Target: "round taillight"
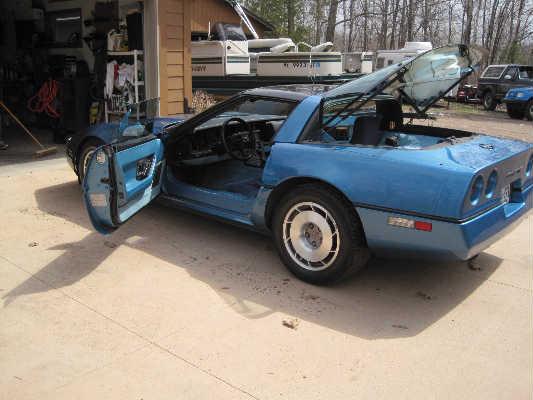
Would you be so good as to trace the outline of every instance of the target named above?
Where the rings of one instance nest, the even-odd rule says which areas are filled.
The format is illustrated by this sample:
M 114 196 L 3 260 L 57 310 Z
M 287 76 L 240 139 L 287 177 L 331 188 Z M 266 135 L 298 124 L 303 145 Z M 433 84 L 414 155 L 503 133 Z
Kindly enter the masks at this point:
M 533 171 L 533 156 L 532 154 L 526 166 L 526 176 L 529 177 L 531 176 Z
M 479 201 L 482 193 L 483 193 L 484 183 L 483 177 L 481 176 L 477 176 L 474 181 L 472 185 L 470 197 L 470 201 L 472 205 L 476 205 Z
M 487 181 L 487 184 L 485 190 L 485 195 L 488 199 L 492 197 L 497 186 L 498 176 L 497 171 L 493 170 L 489 177 Z

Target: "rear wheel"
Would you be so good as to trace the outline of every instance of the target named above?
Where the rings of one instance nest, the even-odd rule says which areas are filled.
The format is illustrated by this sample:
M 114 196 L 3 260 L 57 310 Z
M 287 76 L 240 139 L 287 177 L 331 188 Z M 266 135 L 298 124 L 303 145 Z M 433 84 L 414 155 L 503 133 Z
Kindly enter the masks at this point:
M 525 111 L 525 115 L 528 120 L 533 121 L 533 100 L 531 100 L 527 103 Z
M 488 91 L 484 93 L 483 98 L 483 106 L 485 110 L 492 111 L 496 109 L 497 104 L 493 94 L 491 91 Z
M 515 105 L 511 104 L 507 104 L 506 106 L 509 117 L 515 119 L 522 119 L 524 116 L 524 110 L 522 107 L 518 107 Z
M 334 282 L 362 268 L 368 262 L 369 252 L 365 245 L 362 227 L 352 205 L 348 203 L 337 193 L 317 184 L 306 184 L 295 188 L 282 199 L 279 207 L 274 216 L 272 227 L 277 248 L 282 260 L 289 270 L 300 279 L 313 284 L 326 284 Z

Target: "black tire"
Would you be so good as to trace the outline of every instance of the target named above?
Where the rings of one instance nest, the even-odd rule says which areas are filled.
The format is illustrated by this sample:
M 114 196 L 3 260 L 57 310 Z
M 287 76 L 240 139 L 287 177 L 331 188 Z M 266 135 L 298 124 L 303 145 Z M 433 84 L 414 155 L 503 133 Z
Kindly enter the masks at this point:
M 525 110 L 525 115 L 528 121 L 533 121 L 533 99 L 527 103 Z
M 104 144 L 102 142 L 95 139 L 90 139 L 83 144 L 79 152 L 79 155 L 77 161 L 78 182 L 81 184 L 83 181 L 85 173 L 85 161 L 89 154 Z
M 483 94 L 482 101 L 484 109 L 488 111 L 492 111 L 496 109 L 497 103 L 492 92 L 491 91 L 487 91 Z
M 333 283 L 359 270 L 365 266 L 369 258 L 370 254 L 365 242 L 364 235 L 361 223 L 352 205 L 336 192 L 320 184 L 305 184 L 296 187 L 282 198 L 272 220 L 272 227 L 274 239 L 280 257 L 289 270 L 298 278 L 311 284 L 322 285 Z M 288 236 L 295 219 L 290 223 L 285 224 L 285 219 L 289 220 L 295 212 L 297 216 L 303 212 L 293 210 L 295 206 L 310 203 L 318 207 L 319 212 L 327 211 L 324 221 L 328 221 L 330 229 L 338 233 L 331 238 L 337 237 L 338 241 L 330 239 L 336 249 L 334 256 L 324 258 L 313 266 L 309 264 L 305 267 L 300 263 L 310 262 L 302 257 L 297 261 L 299 255 L 292 245 L 292 239 L 288 241 L 283 240 Z M 300 246 L 305 240 L 310 245 L 307 230 L 304 237 L 304 230 L 302 226 L 300 240 Z M 319 228 L 320 244 L 327 243 L 325 238 L 322 242 L 322 234 Z M 328 267 L 318 265 L 329 258 Z M 308 209 L 309 213 L 316 211 Z M 313 225 L 311 222 L 306 225 Z
M 522 119 L 524 116 L 524 109 L 515 105 L 509 104 L 506 105 L 506 106 L 509 117 L 515 119 Z

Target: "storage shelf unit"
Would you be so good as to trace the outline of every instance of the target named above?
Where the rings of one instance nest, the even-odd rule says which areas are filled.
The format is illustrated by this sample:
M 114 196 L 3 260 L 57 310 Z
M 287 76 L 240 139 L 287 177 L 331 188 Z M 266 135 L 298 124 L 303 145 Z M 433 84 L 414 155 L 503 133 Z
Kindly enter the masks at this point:
M 134 72 L 134 82 L 132 82 L 134 89 L 134 100 L 137 104 L 140 100 L 139 91 L 139 87 L 144 86 L 145 82 L 138 79 L 139 75 L 139 57 L 143 56 L 143 50 L 133 50 L 131 51 L 107 51 L 108 60 L 116 58 L 131 57 L 133 58 Z M 126 111 L 120 110 L 109 109 L 108 102 L 109 99 L 106 99 L 105 104 L 105 121 L 109 123 L 109 116 L 114 115 L 124 115 Z

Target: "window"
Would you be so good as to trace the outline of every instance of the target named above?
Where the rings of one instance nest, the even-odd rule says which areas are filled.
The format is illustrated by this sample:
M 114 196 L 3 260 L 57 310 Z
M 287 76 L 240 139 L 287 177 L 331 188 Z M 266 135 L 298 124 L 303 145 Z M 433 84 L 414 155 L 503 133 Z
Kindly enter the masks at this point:
M 512 67 L 508 68 L 505 74 L 506 75 L 510 75 L 511 77 L 511 79 L 515 79 L 517 75 L 518 71 L 518 68 L 516 67 Z
M 47 44 L 51 47 L 82 47 L 82 19 L 81 8 L 73 9 L 49 12 L 46 15 L 46 29 L 47 27 L 46 38 Z
M 244 98 L 237 102 L 229 105 L 200 125 L 196 129 L 204 129 L 218 123 L 222 120 L 234 117 L 238 117 L 248 121 L 283 121 L 290 114 L 297 104 L 296 102 L 261 98 Z
M 533 67 L 520 67 L 519 70 L 519 74 L 518 76 L 520 80 L 533 80 Z
M 337 102 L 331 102 L 327 104 L 327 108 L 323 110 L 322 122 L 318 120 L 319 113 L 315 115 L 306 128 L 300 141 L 307 142 L 337 144 L 349 144 L 351 140 L 354 130 L 354 126 L 358 118 L 365 116 L 375 117 L 376 113 L 376 102 L 372 100 L 366 103 L 352 114 L 351 113 L 356 108 L 361 106 L 362 100 L 351 105 L 328 124 L 327 129 L 322 129 L 323 125 L 333 116 L 343 109 L 350 101 L 348 98 L 344 98 Z
M 386 58 L 380 57 L 377 58 L 376 69 L 380 69 L 384 67 L 385 59 Z
M 489 66 L 484 72 L 482 76 L 482 78 L 486 78 L 499 79 L 506 68 L 503 66 Z
M 295 106 L 295 104 L 286 102 L 262 99 L 248 99 L 242 102 L 229 109 L 224 111 L 224 114 L 230 114 L 259 115 L 280 116 L 287 117 Z

